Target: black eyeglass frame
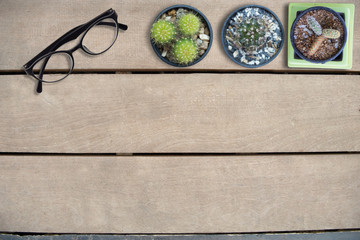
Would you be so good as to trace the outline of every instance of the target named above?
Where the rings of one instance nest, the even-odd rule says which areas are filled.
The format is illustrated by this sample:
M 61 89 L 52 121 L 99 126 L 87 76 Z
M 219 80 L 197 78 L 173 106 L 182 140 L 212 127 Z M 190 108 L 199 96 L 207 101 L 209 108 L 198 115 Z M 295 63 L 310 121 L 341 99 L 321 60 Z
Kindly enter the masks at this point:
M 68 76 L 73 70 L 74 66 L 74 59 L 72 53 L 79 49 L 81 49 L 85 52 L 91 55 L 98 55 L 103 53 L 110 49 L 116 41 L 118 35 L 119 29 L 123 30 L 127 30 L 127 25 L 122 24 L 117 21 L 118 16 L 115 10 L 109 9 L 103 13 L 86 23 L 78 26 L 72 29 L 59 38 L 33 58 L 23 66 L 26 73 L 34 78 L 39 81 L 37 92 L 41 93 L 42 89 L 42 82 L 49 83 L 53 83 L 58 82 L 62 80 Z M 116 35 L 112 44 L 106 49 L 99 53 L 92 52 L 83 45 L 83 40 L 87 33 L 91 28 L 98 24 L 103 25 L 107 25 L 116 27 Z M 63 78 L 53 81 L 47 81 L 42 79 L 43 74 L 47 63 L 51 55 L 60 53 L 67 54 L 70 58 L 72 62 L 70 70 Z M 82 33 L 83 35 L 79 43 L 74 47 L 68 50 L 56 51 L 59 47 L 79 37 Z M 41 60 L 44 60 L 40 69 L 39 76 L 38 78 L 34 73 L 33 67 Z M 115 23 L 107 22 L 100 22 L 105 19 L 112 19 Z

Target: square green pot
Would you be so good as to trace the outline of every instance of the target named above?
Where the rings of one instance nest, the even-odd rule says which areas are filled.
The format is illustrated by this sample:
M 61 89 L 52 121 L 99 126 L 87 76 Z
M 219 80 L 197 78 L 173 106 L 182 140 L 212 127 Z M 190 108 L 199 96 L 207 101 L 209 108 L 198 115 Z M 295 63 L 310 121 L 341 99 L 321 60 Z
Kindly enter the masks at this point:
M 353 38 L 354 20 L 354 12 L 355 8 L 354 4 L 316 3 L 289 3 L 288 32 L 288 67 L 307 68 L 314 68 L 337 69 L 351 69 L 352 67 Z M 303 11 L 307 9 L 316 6 L 321 6 L 330 8 L 339 13 L 343 13 L 345 16 L 345 22 L 347 29 L 348 38 L 345 46 L 343 50 L 343 57 L 341 61 L 329 61 L 323 64 L 312 63 L 301 59 L 295 59 L 294 54 L 294 50 L 291 44 L 290 35 L 291 27 L 296 17 L 298 11 Z

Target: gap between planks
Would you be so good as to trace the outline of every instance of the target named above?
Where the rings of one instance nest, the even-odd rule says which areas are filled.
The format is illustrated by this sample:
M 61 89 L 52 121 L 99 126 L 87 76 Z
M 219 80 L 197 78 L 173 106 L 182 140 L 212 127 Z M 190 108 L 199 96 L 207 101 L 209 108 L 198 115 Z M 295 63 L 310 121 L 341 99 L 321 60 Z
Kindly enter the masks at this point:
M 204 153 L 200 152 L 198 153 L 194 152 L 186 153 L 188 152 L 166 153 L 112 153 L 73 153 L 37 152 L 0 152 L 0 156 L 60 156 L 69 157 L 73 156 L 104 157 L 115 156 L 119 157 L 123 156 L 125 157 L 129 156 L 140 157 L 162 157 L 160 156 L 169 157 L 221 157 L 244 156 L 279 156 L 288 155 L 301 156 L 324 155 L 334 155 L 359 154 L 360 157 L 360 151 L 339 151 L 337 152 L 268 152 L 238 153 L 229 153 L 225 152 L 213 153 Z
M 109 74 L 291 74 L 314 75 L 325 75 L 329 74 L 336 75 L 359 75 L 360 71 L 346 72 L 340 70 L 334 69 L 325 69 L 320 72 L 316 69 L 289 69 L 285 71 L 281 70 L 257 69 L 256 70 L 252 69 L 226 70 L 217 69 L 209 70 L 205 69 L 201 70 L 188 69 L 170 70 L 143 69 L 139 70 L 140 69 L 116 70 L 111 69 L 105 70 L 86 70 L 73 70 L 72 74 Z M 27 75 L 21 70 L 0 70 L 0 75 Z M 50 74 L 57 74 L 62 72 L 54 72 Z
M 315 230 L 293 231 L 279 231 L 257 232 L 230 232 L 208 233 L 151 233 L 119 234 L 115 233 L 113 234 L 81 233 L 82 234 L 74 233 L 58 233 L 36 232 L 8 232 L 0 231 L 0 240 L 7 240 L 3 237 L 9 237 L 9 240 L 15 240 L 14 236 L 20 240 L 26 237 L 26 240 L 30 240 L 34 237 L 38 240 L 39 237 L 46 238 L 50 238 L 54 240 L 53 238 L 64 236 L 69 237 L 72 235 L 77 235 L 73 237 L 83 236 L 84 240 L 86 236 L 89 236 L 90 240 L 93 240 L 92 236 L 104 237 L 104 240 L 109 237 L 113 240 L 116 238 L 127 240 L 131 240 L 131 238 L 135 238 L 137 240 L 161 240 L 161 239 L 168 240 L 166 237 L 178 238 L 182 240 L 197 240 L 195 239 L 203 240 L 203 237 L 210 237 L 208 238 L 219 237 L 215 240 L 233 240 L 233 237 L 237 237 L 236 240 L 241 240 L 245 238 L 244 240 L 250 240 L 252 239 L 247 237 L 254 237 L 254 240 L 264 240 L 263 238 L 268 236 L 277 237 L 289 237 L 289 240 L 295 239 L 300 240 L 312 239 L 316 237 L 320 240 L 324 237 L 324 240 L 329 240 L 328 236 L 333 237 L 337 234 L 343 235 L 350 234 L 354 234 L 355 237 L 360 236 L 360 228 L 356 228 L 352 229 L 335 229 Z M 301 235 L 309 238 L 301 238 Z M 158 237 L 159 239 L 155 239 L 152 237 Z M 358 238 L 354 238 L 354 240 L 358 240 Z M 287 238 L 282 239 L 286 240 Z

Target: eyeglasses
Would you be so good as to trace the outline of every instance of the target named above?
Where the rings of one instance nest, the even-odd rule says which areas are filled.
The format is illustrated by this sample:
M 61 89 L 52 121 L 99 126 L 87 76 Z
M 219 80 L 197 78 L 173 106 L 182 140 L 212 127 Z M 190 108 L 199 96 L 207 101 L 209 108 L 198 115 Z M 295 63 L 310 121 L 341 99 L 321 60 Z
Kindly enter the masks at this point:
M 92 55 L 98 55 L 103 53 L 110 49 L 117 39 L 119 29 L 123 30 L 127 30 L 127 26 L 117 22 L 117 14 L 113 9 L 109 9 L 100 15 L 86 23 L 78 26 L 72 29 L 59 38 L 23 66 L 27 74 L 35 78 L 38 82 L 36 91 L 41 94 L 42 90 L 42 83 L 52 83 L 60 81 L 64 79 L 73 71 L 74 65 L 74 59 L 72 53 L 81 48 L 86 53 Z M 79 37 L 82 33 L 83 35 L 79 43 L 74 47 L 69 50 L 59 51 L 55 51 L 63 45 Z M 51 74 L 51 71 L 55 72 L 58 74 Z

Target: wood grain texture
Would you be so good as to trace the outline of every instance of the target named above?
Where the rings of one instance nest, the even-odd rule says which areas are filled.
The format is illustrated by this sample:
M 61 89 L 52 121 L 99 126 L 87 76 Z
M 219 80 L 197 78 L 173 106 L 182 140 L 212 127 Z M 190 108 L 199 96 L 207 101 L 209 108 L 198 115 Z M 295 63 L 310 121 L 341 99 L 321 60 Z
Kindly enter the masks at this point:
M 230 74 L 121 74 L 78 75 L 76 74 L 59 83 L 45 85 L 43 94 L 38 95 L 34 93 L 35 84 L 30 78 L 23 76 L 0 76 L 0 152 L 120 153 L 173 152 L 297 152 L 360 151 L 360 76 L 324 75 Z
M 360 228 L 360 174 L 360 155 L 347 155 L 306 155 L 207 157 L 107 157 L 58 156 L 0 156 L 0 231 L 92 233 L 189 233 L 285 231 Z
M 127 24 L 129 28 L 126 32 L 121 33 L 118 40 L 112 49 L 103 55 L 95 57 L 87 56 L 79 51 L 74 54 L 75 60 L 75 69 L 80 71 L 89 69 L 99 70 L 176 70 L 159 59 L 151 48 L 148 35 L 151 24 L 159 12 L 172 5 L 179 4 L 176 0 L 93 0 L 81 1 L 65 0 L 61 1 L 53 0 L 35 0 L 31 1 L 15 0 L 1 0 L 0 5 L 0 48 L 1 52 L 0 59 L 0 71 L 20 70 L 25 63 L 64 33 L 76 26 L 86 22 L 109 8 L 113 8 L 118 12 L 119 22 Z M 211 50 L 204 60 L 190 68 L 182 69 L 175 69 L 178 71 L 195 70 L 247 70 L 232 62 L 226 55 L 221 47 L 220 32 L 224 21 L 229 14 L 236 9 L 247 4 L 256 4 L 265 6 L 274 11 L 280 19 L 287 30 L 287 11 L 289 1 L 279 0 L 236 1 L 220 0 L 200 0 L 196 1 L 185 0 L 181 3 L 191 5 L 205 14 L 211 23 L 214 33 L 214 41 Z M 285 42 L 283 50 L 274 61 L 259 70 L 291 71 L 287 66 L 287 43 Z M 354 38 L 354 54 L 352 71 L 360 71 L 360 34 L 359 29 L 355 27 Z M 356 9 L 360 9 L 360 1 L 354 0 L 318 0 L 317 2 L 354 3 Z M 355 14 L 355 26 L 360 24 L 360 14 Z M 307 0 L 297 0 L 294 2 L 314 2 Z M 69 49 L 74 43 L 64 47 Z

